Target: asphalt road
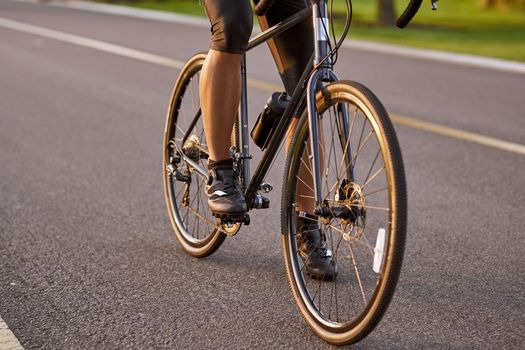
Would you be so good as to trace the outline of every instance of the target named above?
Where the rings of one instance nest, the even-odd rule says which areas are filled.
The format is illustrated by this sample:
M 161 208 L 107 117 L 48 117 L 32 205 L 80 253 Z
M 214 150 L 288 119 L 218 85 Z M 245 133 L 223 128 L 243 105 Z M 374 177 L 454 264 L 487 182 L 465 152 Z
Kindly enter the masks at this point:
M 268 180 L 277 187 L 271 195 L 272 208 L 252 216 L 252 224 L 230 239 L 210 258 L 198 260 L 184 254 L 172 236 L 162 193 L 161 147 L 166 107 L 178 70 L 0 26 L 0 315 L 25 348 L 75 349 L 100 348 L 320 348 L 329 347 L 307 329 L 294 305 L 285 274 L 279 236 L 279 203 L 283 161 L 281 156 Z M 523 232 L 525 188 L 525 156 L 405 126 L 396 126 L 404 155 L 409 189 L 409 228 L 404 267 L 396 294 L 384 319 L 372 334 L 351 348 L 362 349 L 501 349 L 520 349 L 525 345 L 525 236 Z M 376 92 L 390 112 L 525 145 L 525 75 L 346 49 L 341 51 L 338 75 L 362 82 Z M 196 51 L 207 49 L 207 28 L 9 1 L 0 1 L 0 17 L 110 43 L 183 61 Z M 280 83 L 267 49 L 261 47 L 248 55 L 250 77 L 274 84 Z M 251 115 L 254 119 L 270 92 L 254 88 L 250 91 Z

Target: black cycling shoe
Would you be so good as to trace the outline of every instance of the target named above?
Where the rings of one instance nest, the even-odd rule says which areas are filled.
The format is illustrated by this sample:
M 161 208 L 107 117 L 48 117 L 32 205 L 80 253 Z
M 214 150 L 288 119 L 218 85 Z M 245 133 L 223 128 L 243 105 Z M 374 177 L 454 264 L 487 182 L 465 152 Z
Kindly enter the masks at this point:
M 231 165 L 219 165 L 208 171 L 208 180 L 206 188 L 207 189 L 208 203 L 210 209 L 216 217 L 217 216 L 223 214 L 230 214 L 235 216 L 243 214 L 247 212 L 247 207 L 245 199 L 235 179 L 235 175 Z
M 296 236 L 298 247 L 298 252 L 302 259 L 305 267 L 306 273 L 313 278 L 324 280 L 332 280 L 337 274 L 337 266 L 333 260 L 331 251 L 326 248 L 326 237 L 321 231 L 316 217 L 308 215 L 297 218 L 297 232 Z

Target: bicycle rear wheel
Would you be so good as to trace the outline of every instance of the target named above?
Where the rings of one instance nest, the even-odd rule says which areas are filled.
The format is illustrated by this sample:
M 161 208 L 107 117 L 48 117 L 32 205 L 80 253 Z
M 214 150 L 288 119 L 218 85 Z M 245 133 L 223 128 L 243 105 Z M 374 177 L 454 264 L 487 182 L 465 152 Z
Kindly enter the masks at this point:
M 206 53 L 199 53 L 188 60 L 181 72 L 173 90 L 170 102 L 164 136 L 163 163 L 164 192 L 169 216 L 175 235 L 184 250 L 189 254 L 196 257 L 205 257 L 217 250 L 223 242 L 226 236 L 225 231 L 216 226 L 215 219 L 208 207 L 205 187 L 207 179 L 205 175 L 196 170 L 196 166 L 207 169 L 208 150 L 202 122 L 199 95 L 199 88 L 200 72 L 206 57 Z
M 377 98 L 366 87 L 354 82 L 342 81 L 327 85 L 317 96 L 316 103 L 319 116 L 319 141 L 321 157 L 322 206 L 318 222 L 337 267 L 337 274 L 332 280 L 316 279 L 306 273 L 305 262 L 298 253 L 296 225 L 298 203 L 305 200 L 314 200 L 307 116 L 306 111 L 302 116 L 289 150 L 285 168 L 282 199 L 282 243 L 289 281 L 295 300 L 302 315 L 311 329 L 319 336 L 330 343 L 339 345 L 357 342 L 364 337 L 377 325 L 391 300 L 401 267 L 405 239 L 407 210 L 405 177 L 401 154 L 393 127 L 386 111 Z

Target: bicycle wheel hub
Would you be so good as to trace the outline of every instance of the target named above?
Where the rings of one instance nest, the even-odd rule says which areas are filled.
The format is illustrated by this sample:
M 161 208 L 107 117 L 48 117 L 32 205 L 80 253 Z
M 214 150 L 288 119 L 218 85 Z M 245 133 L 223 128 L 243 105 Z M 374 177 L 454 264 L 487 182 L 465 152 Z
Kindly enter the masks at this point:
M 365 197 L 361 187 L 348 179 L 342 180 L 338 190 L 335 194 L 334 200 L 324 200 L 322 206 L 315 210 L 315 214 L 319 215 L 320 219 L 324 224 L 328 225 L 333 218 L 339 218 L 341 225 L 354 224 L 358 218 L 364 219 L 366 215 L 365 206 Z

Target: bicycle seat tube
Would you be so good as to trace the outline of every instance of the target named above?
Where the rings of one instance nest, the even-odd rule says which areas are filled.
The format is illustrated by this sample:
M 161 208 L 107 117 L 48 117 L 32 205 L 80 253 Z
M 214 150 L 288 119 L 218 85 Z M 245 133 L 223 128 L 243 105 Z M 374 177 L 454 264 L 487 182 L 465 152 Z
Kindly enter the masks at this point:
M 239 138 L 240 144 L 238 149 L 241 167 L 240 171 L 242 176 L 241 187 L 244 192 L 250 181 L 250 167 L 249 160 L 251 157 L 249 150 L 248 113 L 247 88 L 246 56 L 246 54 L 244 54 L 241 61 L 241 92 L 239 110 Z

